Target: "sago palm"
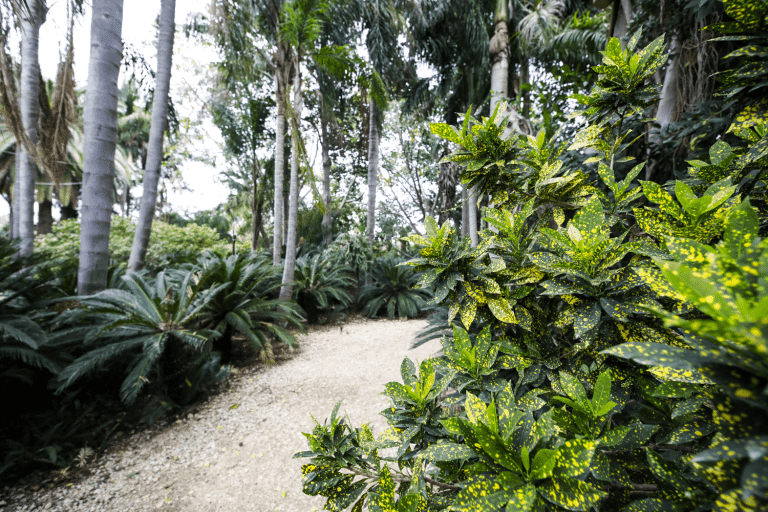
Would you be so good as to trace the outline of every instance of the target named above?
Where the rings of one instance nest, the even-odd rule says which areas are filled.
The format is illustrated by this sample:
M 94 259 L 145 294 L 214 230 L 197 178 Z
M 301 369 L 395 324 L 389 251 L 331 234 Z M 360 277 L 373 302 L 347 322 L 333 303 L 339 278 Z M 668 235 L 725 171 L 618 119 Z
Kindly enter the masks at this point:
M 199 263 L 201 267 L 198 288 L 206 290 L 206 303 L 201 312 L 201 325 L 219 332 L 220 336 L 214 340 L 214 348 L 221 350 L 224 362 L 231 360 L 233 337 L 236 333 L 243 335 L 253 346 L 263 359 L 272 360 L 271 338 L 275 338 L 290 346 L 295 345 L 295 338 L 282 326 L 288 324 L 301 327 L 301 318 L 298 307 L 294 302 L 277 300 L 274 296 L 280 286 L 279 271 L 265 256 L 241 253 L 226 257 L 209 254 L 200 259 Z
M 174 285 L 162 271 L 152 283 L 137 273 L 125 276 L 125 289 L 107 289 L 95 295 L 78 299 L 83 307 L 63 313 L 64 319 L 73 326 L 54 335 L 55 342 L 62 344 L 74 339 L 83 339 L 82 347 L 86 351 L 59 374 L 59 391 L 63 390 L 79 379 L 110 364 L 127 364 L 121 369 L 127 373 L 120 390 L 120 398 L 127 403 L 134 402 L 145 385 L 157 377 L 162 388 L 166 386 L 166 375 L 160 359 L 171 345 L 182 350 L 184 345 L 201 352 L 206 342 L 217 334 L 204 330 L 195 330 L 200 312 L 207 305 L 208 297 L 200 295 L 194 283 L 195 274 L 189 271 L 179 285 Z
M 411 318 L 418 316 L 426 307 L 426 293 L 422 290 L 412 289 L 418 282 L 419 276 L 407 267 L 400 266 L 401 260 L 391 257 L 380 258 L 374 265 L 371 272 L 373 284 L 362 288 L 358 298 L 358 303 L 363 305 L 363 315 L 374 319 L 385 308 L 388 317 Z
M 347 290 L 354 285 L 355 281 L 350 272 L 349 267 L 324 254 L 300 257 L 297 261 L 293 297 L 306 312 L 308 323 L 312 324 L 317 323 L 319 314 L 332 308 L 336 311 L 346 308 L 353 299 Z

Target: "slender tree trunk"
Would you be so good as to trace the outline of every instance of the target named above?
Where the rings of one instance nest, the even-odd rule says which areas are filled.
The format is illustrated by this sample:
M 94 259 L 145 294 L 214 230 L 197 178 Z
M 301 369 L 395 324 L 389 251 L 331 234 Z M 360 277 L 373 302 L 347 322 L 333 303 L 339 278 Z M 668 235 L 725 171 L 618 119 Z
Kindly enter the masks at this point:
M 530 66 L 529 59 L 524 56 L 521 63 L 521 88 L 523 99 L 523 108 L 522 115 L 525 119 L 529 119 L 530 115 L 531 101 L 529 88 L 527 87 L 530 83 Z
M 478 209 L 477 205 L 478 199 L 477 187 L 473 187 L 469 192 L 468 205 L 468 214 L 469 232 L 471 247 L 477 247 L 479 242 L 478 231 Z
M 106 288 L 109 262 L 109 238 L 112 208 L 114 169 L 114 158 L 117 141 L 117 83 L 122 57 L 122 42 L 123 0 L 92 0 L 91 49 L 84 116 L 84 164 L 79 268 L 78 273 L 78 294 L 89 295 Z
M 53 221 L 52 210 L 52 200 L 46 197 L 43 201 L 38 202 L 38 217 L 37 234 L 48 234 L 52 232 Z
M 330 181 L 331 161 L 329 153 L 328 118 L 329 113 L 321 91 L 320 95 L 321 101 L 321 146 L 323 173 L 323 203 L 324 209 L 322 223 L 323 243 L 327 245 L 331 243 L 332 239 L 332 209 L 331 200 Z
M 291 167 L 289 201 L 288 227 L 286 239 L 286 252 L 282 282 L 279 298 L 283 300 L 291 300 L 292 290 L 295 272 L 297 237 L 299 187 L 298 183 L 299 163 L 299 134 L 302 104 L 302 80 L 300 70 L 300 59 L 297 55 L 297 61 L 295 70 L 294 81 L 293 119 L 291 149 Z
M 286 112 L 285 103 L 285 86 L 284 79 L 285 71 L 281 66 L 288 65 L 278 60 L 275 73 L 275 98 L 277 105 L 276 134 L 275 151 L 274 183 L 275 187 L 274 194 L 274 227 L 273 250 L 273 265 L 280 265 L 282 260 L 282 237 L 284 217 L 283 193 L 284 171 L 285 117 Z
M 509 51 L 508 19 L 507 0 L 497 0 L 495 18 L 494 35 L 491 40 L 489 46 L 491 61 L 491 89 L 492 93 L 490 105 L 490 112 L 493 113 L 498 103 L 504 98 L 508 97 Z
M 367 240 L 370 247 L 373 248 L 375 231 L 376 196 L 378 176 L 379 156 L 379 131 L 377 117 L 378 119 L 378 109 L 373 99 L 370 99 L 369 129 L 368 166 L 368 198 L 367 221 L 366 229 L 367 233 Z M 369 273 L 365 279 L 365 286 L 372 286 L 372 277 Z
M 265 187 L 263 181 L 256 185 L 255 183 L 253 217 L 252 230 L 252 251 L 256 250 L 260 234 L 264 232 L 263 223 L 263 209 L 265 198 Z M 266 240 L 266 235 L 264 235 L 264 236 Z
M 22 9 L 21 27 L 22 31 L 21 54 L 20 107 L 22 124 L 31 145 L 35 145 L 38 140 L 38 133 L 40 72 L 38 59 L 39 33 L 41 16 L 40 5 L 37 1 L 29 1 L 26 9 Z M 15 231 L 16 236 L 21 239 L 20 255 L 32 255 L 35 234 L 34 217 L 35 190 L 37 171 L 34 156 L 30 154 L 25 144 L 17 144 L 19 163 L 15 191 L 18 195 L 18 209 L 16 213 L 18 231 Z
M 10 239 L 15 239 L 19 237 L 18 214 L 20 208 L 20 204 L 19 200 L 20 198 L 18 184 L 20 164 L 20 158 L 14 158 L 14 179 L 11 202 L 10 235 Z M 19 156 L 21 150 L 19 148 L 20 144 L 17 143 L 16 148 L 17 156 Z
M 627 35 L 628 29 L 633 13 L 633 9 L 631 0 L 614 0 L 611 28 L 610 33 L 611 37 L 616 37 L 623 40 Z M 621 41 L 622 47 L 623 49 L 627 42 Z
M 251 251 L 255 251 L 258 238 L 258 221 L 256 212 L 257 208 L 258 184 L 258 172 L 256 166 L 252 164 L 252 186 L 251 209 L 252 220 L 251 225 Z
M 661 92 L 661 96 L 658 107 L 657 116 L 657 121 L 662 129 L 672 122 L 676 121 L 679 114 L 678 104 L 677 83 L 678 68 L 677 63 L 677 56 L 668 61 L 667 67 Z M 670 53 L 675 54 L 678 50 L 678 42 L 677 37 L 672 36 L 670 43 Z
M 138 222 L 134 236 L 128 266 L 129 272 L 135 272 L 144 267 L 157 200 L 157 191 L 163 154 L 163 138 L 167 122 L 168 101 L 170 84 L 175 26 L 175 14 L 176 0 L 161 0 L 161 7 L 157 49 L 158 55 L 157 76 L 153 102 L 151 123 L 143 185 L 143 191 Z
M 461 233 L 462 237 L 469 236 L 469 212 L 468 201 L 469 197 L 468 192 L 466 185 L 462 185 L 461 193 L 462 207 L 462 212 Z

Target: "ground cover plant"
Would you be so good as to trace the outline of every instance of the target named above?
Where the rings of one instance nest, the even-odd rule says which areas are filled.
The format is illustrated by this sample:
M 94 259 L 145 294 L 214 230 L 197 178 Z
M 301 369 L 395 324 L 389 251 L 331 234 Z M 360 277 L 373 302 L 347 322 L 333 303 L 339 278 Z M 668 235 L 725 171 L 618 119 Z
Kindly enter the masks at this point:
M 241 253 L 227 257 L 208 251 L 194 261 L 155 274 L 149 271 L 127 274 L 119 268 L 112 269 L 109 288 L 91 296 L 70 296 L 74 279 L 57 260 L 17 258 L 18 245 L 4 241 L 0 246 L 0 379 L 7 394 L 5 410 L 15 420 L 4 422 L 0 476 L 7 479 L 35 467 L 69 467 L 77 457 L 94 453 L 114 432 L 123 417 L 153 423 L 163 415 L 193 402 L 206 388 L 229 375 L 234 336 L 244 337 L 263 360 L 272 361 L 273 342 L 294 346 L 296 341 L 289 328 L 301 327 L 301 310 L 295 302 L 277 300 L 281 271 L 259 253 Z
M 401 365 L 402 382 L 390 382 L 383 387 L 392 404 L 382 412 L 390 427 L 376 436 L 367 425 L 354 426 L 337 405 L 330 418 L 306 433 L 309 449 L 295 455 L 312 459 L 301 468 L 304 493 L 327 497 L 325 509 L 412 512 L 419 510 L 498 511 L 688 511 L 692 510 L 755 511 L 768 508 L 768 428 L 762 420 L 768 411 L 768 264 L 765 231 L 766 207 L 762 194 L 768 158 L 764 113 L 746 101 L 736 130 L 745 142 L 742 149 L 713 144 L 709 161 L 691 161 L 689 177 L 662 185 L 637 179 L 645 166 L 625 156 L 637 137 L 627 128 L 644 120 L 649 106 L 658 100 L 658 88 L 648 80 L 667 60 L 663 36 L 638 49 L 639 32 L 623 47 L 618 39 L 609 40 L 592 94 L 577 96 L 589 125 L 569 141 L 543 131 L 532 137 L 506 133 L 505 104 L 488 118 L 476 119 L 468 113 L 459 127 L 433 123 L 431 130 L 456 145 L 448 160 L 462 163 L 461 179 L 491 196 L 495 209 L 485 211 L 488 224 L 475 248 L 449 224 L 426 220 L 426 235 L 412 235 L 408 240 L 420 246 L 420 256 L 408 263 L 422 274 L 419 285 L 434 288 L 433 304 L 447 307 L 454 336 L 442 338 L 443 356 L 416 363 L 406 358 Z M 764 20 L 764 2 L 725 2 L 729 16 L 749 25 L 750 35 Z M 566 152 L 590 150 L 587 167 L 573 165 Z M 731 25 L 721 28 L 740 41 L 750 40 Z M 729 75 L 729 87 L 738 81 L 739 72 Z M 743 86 L 753 86 L 749 72 Z M 752 59 L 757 50 L 744 46 Z

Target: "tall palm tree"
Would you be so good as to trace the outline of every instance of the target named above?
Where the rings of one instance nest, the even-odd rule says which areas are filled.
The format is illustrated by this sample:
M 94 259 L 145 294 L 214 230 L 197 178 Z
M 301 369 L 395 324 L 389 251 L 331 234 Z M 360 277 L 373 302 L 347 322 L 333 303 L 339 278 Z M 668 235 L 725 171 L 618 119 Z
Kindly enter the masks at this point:
M 40 72 L 38 56 L 39 42 L 39 31 L 43 14 L 43 5 L 37 0 L 30 0 L 25 7 L 18 6 L 22 34 L 21 47 L 20 110 L 22 124 L 26 137 L 18 146 L 19 154 L 14 200 L 16 207 L 14 213 L 14 222 L 18 223 L 18 230 L 13 232 L 21 239 L 20 254 L 28 256 L 32 253 L 35 233 L 34 218 L 34 207 L 36 187 L 37 167 L 35 162 L 36 152 L 35 146 L 38 141 L 38 133 Z
M 281 38 L 292 46 L 293 53 L 293 95 L 291 123 L 292 135 L 288 225 L 286 237 L 286 254 L 281 288 L 279 298 L 283 300 L 291 300 L 295 270 L 298 223 L 298 211 L 299 189 L 298 179 L 299 169 L 299 153 L 301 113 L 303 98 L 301 66 L 303 59 L 319 36 L 323 21 L 323 17 L 328 7 L 324 0 L 297 0 L 284 6 L 283 11 L 284 22 L 281 28 Z
M 114 159 L 117 143 L 117 107 L 118 89 L 117 82 L 122 56 L 122 42 L 123 0 L 94 0 L 92 7 L 91 38 L 91 51 L 89 64 L 88 83 L 84 114 L 84 173 L 82 201 L 82 216 L 78 278 L 78 294 L 89 295 L 106 288 L 109 259 L 109 237 L 112 209 L 112 189 L 115 164 Z
M 267 38 L 273 49 L 270 55 L 263 55 L 264 61 L 272 70 L 274 77 L 276 116 L 274 184 L 274 208 L 273 265 L 280 265 L 282 258 L 282 253 L 284 222 L 284 189 L 286 110 L 286 94 L 288 83 L 291 77 L 292 64 L 290 44 L 281 35 L 283 23 L 282 13 L 283 13 L 284 0 L 250 0 L 253 8 L 258 15 L 259 28 L 262 35 Z
M 150 237 L 152 223 L 156 207 L 157 190 L 163 153 L 163 138 L 167 122 L 169 94 L 175 26 L 175 12 L 176 0 L 162 0 L 161 5 L 157 51 L 158 62 L 156 76 L 156 82 L 153 99 L 152 116 L 148 149 L 143 181 L 143 192 L 138 223 L 134 236 L 128 267 L 129 273 L 143 268 Z

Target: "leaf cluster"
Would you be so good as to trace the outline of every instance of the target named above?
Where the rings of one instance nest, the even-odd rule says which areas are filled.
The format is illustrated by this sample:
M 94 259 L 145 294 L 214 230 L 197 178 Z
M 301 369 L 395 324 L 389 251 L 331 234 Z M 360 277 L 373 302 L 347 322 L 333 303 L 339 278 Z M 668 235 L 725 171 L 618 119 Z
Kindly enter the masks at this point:
M 396 511 L 760 510 L 768 506 L 768 451 L 764 418 L 768 384 L 765 243 L 759 236 L 762 214 L 752 203 L 759 204 L 765 129 L 750 126 L 749 148 L 737 155 L 722 143 L 712 147 L 710 162 L 692 161 L 691 179 L 660 185 L 636 180 L 645 165 L 641 161 L 620 181 L 616 170 L 632 142 L 623 119 L 643 113 L 656 97 L 655 87 L 645 83 L 666 58 L 662 38 L 637 51 L 638 34 L 623 51 L 617 39 L 608 43 L 597 86 L 584 100 L 589 124 L 568 150 L 597 149 L 587 160 L 598 164 L 600 185 L 578 180 L 580 170 L 563 165 L 562 148 L 551 147 L 545 133 L 527 139 L 508 137 L 494 115 L 480 122 L 466 116 L 460 128 L 433 124 L 433 131 L 459 146 L 450 158 L 465 165 L 464 181 L 492 196 L 495 208 L 485 214 L 492 229 L 481 232 L 477 248 L 458 238 L 450 224 L 426 220 L 426 234 L 406 237 L 420 248 L 418 257 L 407 263 L 421 274 L 419 285 L 434 290 L 433 305 L 448 308 L 441 355 L 417 365 L 406 360 L 401 367 L 402 383 L 388 383 L 384 390 L 393 405 L 382 412 L 390 427 L 376 438 L 368 430 L 345 427 L 346 451 L 322 440 L 322 429 L 309 436 L 312 451 L 296 455 L 313 459 L 304 468 L 305 490 L 332 488 L 351 499 L 337 502 L 331 494 L 325 507 Z M 547 188 L 564 182 L 579 184 L 562 195 Z M 396 454 L 387 460 L 372 451 L 396 447 Z

